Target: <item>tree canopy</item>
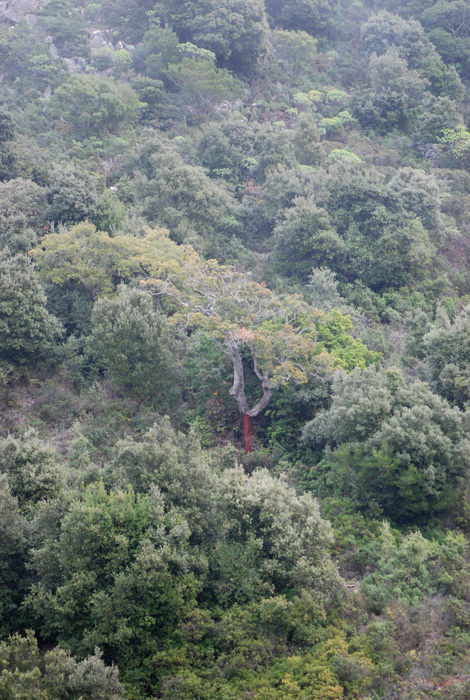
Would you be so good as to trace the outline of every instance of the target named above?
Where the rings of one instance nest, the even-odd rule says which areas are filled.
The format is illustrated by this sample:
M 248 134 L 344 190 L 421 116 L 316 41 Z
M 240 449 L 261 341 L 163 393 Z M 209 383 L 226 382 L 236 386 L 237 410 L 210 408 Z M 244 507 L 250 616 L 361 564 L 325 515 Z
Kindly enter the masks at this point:
M 0 605 L 0 700 L 425 700 L 468 700 L 470 568 L 469 320 L 470 316 L 470 17 L 467 0 L 20 0 L 0 3 Z

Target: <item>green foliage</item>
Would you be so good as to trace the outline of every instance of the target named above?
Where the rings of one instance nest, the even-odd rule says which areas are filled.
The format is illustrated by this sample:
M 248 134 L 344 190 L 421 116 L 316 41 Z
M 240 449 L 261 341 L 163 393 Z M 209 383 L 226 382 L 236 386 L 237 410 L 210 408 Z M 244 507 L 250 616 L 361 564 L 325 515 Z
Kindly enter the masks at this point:
M 308 288 L 309 298 L 313 306 L 320 309 L 328 312 L 337 309 L 347 314 L 352 312 L 352 307 L 348 307 L 345 300 L 339 292 L 336 276 L 330 269 L 326 268 L 313 269 L 309 278 Z
M 29 510 L 40 500 L 51 498 L 58 494 L 61 488 L 64 476 L 58 465 L 58 454 L 47 444 L 40 440 L 35 432 L 31 430 L 25 434 L 24 439 L 18 440 L 11 436 L 0 439 L 0 472 L 8 477 L 8 483 L 13 495 L 23 509 Z
M 285 214 L 287 209 L 293 206 L 297 198 L 306 198 L 314 187 L 315 181 L 313 173 L 309 170 L 300 170 L 279 166 L 270 170 L 267 174 L 266 180 L 261 192 L 261 198 L 254 211 L 255 223 L 259 231 L 265 234 L 272 232 L 277 221 Z
M 46 215 L 48 220 L 57 224 L 72 225 L 86 219 L 95 220 L 98 213 L 98 206 L 97 183 L 95 178 L 82 168 L 71 166 L 54 166 L 50 174 L 50 183 L 47 189 L 47 197 L 49 205 Z
M 28 598 L 29 609 L 46 636 L 55 635 L 66 645 L 80 655 L 88 654 L 97 645 L 104 649 L 105 655 L 119 662 L 124 674 L 138 679 L 144 670 L 139 670 L 140 663 L 171 630 L 193 608 L 198 586 L 193 574 L 187 571 L 185 550 L 189 531 L 183 518 L 175 512 L 165 514 L 163 500 L 156 487 L 145 496 L 135 496 L 131 489 L 107 492 L 102 484 L 94 484 L 72 499 L 58 529 L 53 520 L 42 522 L 41 543 L 34 556 L 35 583 Z
M 225 471 L 221 478 L 219 505 L 225 513 L 226 522 L 219 538 L 248 545 L 248 554 L 260 576 L 266 583 L 270 582 L 278 592 L 293 589 L 299 592 L 303 589 L 314 590 L 316 599 L 322 604 L 331 603 L 339 580 L 335 569 L 327 553 L 331 537 L 330 525 L 321 519 L 318 504 L 307 494 L 298 495 L 282 480 L 274 479 L 264 470 L 255 471 L 250 479 L 240 470 Z
M 81 14 L 66 0 L 50 0 L 47 4 L 39 10 L 36 16 L 38 25 L 45 34 L 52 36 L 55 45 L 61 56 L 69 57 L 80 56 L 86 57 L 89 51 L 88 46 L 88 37 L 85 23 Z
M 357 156 L 349 151 L 342 149 L 333 149 L 328 155 L 327 162 L 330 163 L 347 162 L 351 162 L 360 163 L 361 159 Z
M 444 128 L 439 136 L 438 141 L 443 144 L 450 150 L 454 160 L 460 165 L 464 166 L 468 160 L 470 152 L 470 133 L 463 124 L 459 124 L 453 128 Z
M 54 310 L 66 327 L 67 331 L 75 334 L 90 333 L 90 322 L 93 302 L 98 296 L 115 292 L 120 283 L 131 283 L 135 286 L 141 280 L 174 255 L 175 245 L 169 241 L 167 231 L 148 231 L 141 239 L 128 235 L 110 236 L 107 232 L 97 231 L 93 224 L 87 222 L 73 226 L 69 231 L 64 231 L 44 237 L 41 246 L 32 251 L 33 256 L 39 261 L 39 267 L 42 277 L 50 286 L 49 296 Z
M 144 34 L 142 45 L 138 47 L 134 53 L 134 65 L 138 71 L 154 79 L 165 79 L 170 65 L 178 63 L 181 59 L 179 48 L 178 36 L 168 27 L 163 27 L 157 26 L 150 29 Z
M 14 151 L 11 144 L 15 134 L 15 129 L 11 115 L 7 110 L 0 109 L 0 181 L 9 179 L 15 175 L 15 164 L 16 159 Z
M 156 80 L 150 77 L 137 76 L 132 84 L 142 104 L 140 115 L 142 121 L 150 120 L 160 114 L 164 98 L 163 84 L 160 80 Z
M 46 281 L 56 285 L 65 284 L 73 289 L 89 292 L 93 297 L 115 291 L 119 283 L 136 282 L 152 271 L 152 265 L 158 265 L 171 258 L 175 244 L 170 243 L 166 230 L 148 231 L 142 239 L 127 235 L 110 236 L 107 232 L 97 231 L 93 224 L 85 222 L 74 226 L 70 229 L 57 234 L 50 234 L 43 238 L 40 246 L 32 251 L 33 257 L 37 260 L 40 271 Z
M 0 184 L 0 245 L 8 247 L 12 253 L 27 252 L 36 241 L 41 229 L 46 223 L 45 211 L 46 207 L 45 189 L 29 180 L 18 178 Z
M 380 358 L 380 353 L 370 351 L 363 343 L 354 338 L 352 334 L 353 328 L 353 324 L 350 318 L 337 309 L 332 309 L 325 318 L 319 321 L 316 326 L 318 333 L 318 341 L 334 357 L 335 366 L 343 368 L 347 371 L 351 371 L 357 368 L 363 369 L 368 366 L 378 362 Z
M 116 194 L 112 189 L 106 189 L 99 197 L 97 203 L 96 225 L 100 229 L 114 234 L 121 229 L 126 216 L 126 210 L 124 205 Z M 92 218 L 90 214 L 87 218 Z
M 380 133 L 385 133 L 395 128 L 406 131 L 410 120 L 416 113 L 416 109 L 421 102 L 428 84 L 417 70 L 410 70 L 405 59 L 401 58 L 399 51 L 393 46 L 380 56 L 373 55 L 369 62 L 369 73 L 370 89 L 361 93 L 355 101 L 355 115 L 363 127 L 375 129 Z
M 389 184 L 391 193 L 396 192 L 405 211 L 412 217 L 416 217 L 426 229 L 434 232 L 433 240 L 440 239 L 436 235 L 442 227 L 442 219 L 440 209 L 440 191 L 438 183 L 432 176 L 414 168 L 400 168 L 394 175 Z
M 346 163 L 331 169 L 323 183 L 324 193 L 316 198 L 319 205 L 324 207 L 330 216 L 331 226 L 335 232 L 336 240 L 340 239 L 341 244 L 337 246 L 337 257 L 324 261 L 339 275 L 351 281 L 358 278 L 374 290 L 381 290 L 384 286 L 399 287 L 423 274 L 433 252 L 433 244 L 426 229 L 439 223 L 439 212 L 438 191 L 433 180 L 423 174 L 408 170 L 401 171 L 388 183 L 380 173 L 366 169 L 360 164 Z M 427 207 L 421 204 L 423 196 L 427 202 Z
M 103 18 L 106 26 L 110 28 L 114 35 L 124 41 L 134 44 L 140 42 L 144 33 L 148 28 L 149 22 L 149 14 L 152 10 L 154 3 L 150 0 L 109 0 L 104 0 L 101 6 Z
M 285 3 L 280 0 L 266 0 L 266 8 L 269 18 L 275 26 L 279 25 L 285 29 L 299 29 L 314 35 L 317 35 L 328 26 L 333 16 L 335 8 L 335 4 L 334 0 L 288 0 Z
M 452 403 L 461 407 L 465 406 L 470 398 L 469 372 L 470 312 L 469 307 L 465 307 L 456 316 L 452 324 L 444 316 L 440 316 L 441 324 L 437 324 L 424 338 L 426 359 L 429 365 L 433 382 L 438 392 Z
M 256 471 L 250 479 L 239 469 L 228 469 L 219 475 L 209 464 L 195 437 L 178 436 L 164 420 L 148 432 L 141 441 L 125 440 L 117 445 L 112 472 L 124 481 L 128 480 L 141 492 L 158 486 L 166 502 L 179 509 L 189 524 L 192 543 L 202 545 L 209 555 L 209 586 L 219 603 L 250 600 L 275 589 L 279 591 L 294 589 L 298 592 L 315 581 L 317 598 L 321 605 L 331 603 L 339 580 L 327 552 L 330 535 L 328 524 L 321 520 L 316 502 L 309 495 L 299 496 L 283 480 L 275 479 L 264 470 Z M 234 570 L 234 553 L 243 558 L 239 569 Z M 302 561 L 297 561 L 297 552 L 302 551 Z
M 24 636 L 14 635 L 6 642 L 0 642 L 0 691 L 4 700 L 55 700 L 61 698 L 70 698 L 70 700 L 121 700 L 123 696 L 123 687 L 120 683 L 117 669 L 113 666 L 104 666 L 99 650 L 79 663 L 58 646 L 41 655 L 33 630 L 28 630 Z
M 56 318 L 49 314 L 46 308 L 46 297 L 36 272 L 26 255 L 19 254 L 11 258 L 0 261 L 0 361 L 4 367 L 25 365 L 48 355 L 61 335 L 61 327 Z
M 207 255 L 223 258 L 227 255 L 230 237 L 240 232 L 238 220 L 239 207 L 222 184 L 213 182 L 204 172 L 202 168 L 184 163 L 181 157 L 158 142 L 149 143 L 148 164 L 148 175 L 137 174 L 132 184 L 140 212 L 151 225 L 166 226 L 170 231 L 172 238 L 178 242 L 191 243 Z
M 327 452 L 323 468 L 330 483 L 339 486 L 339 492 L 350 494 L 361 507 L 374 508 L 374 502 L 390 517 L 402 521 L 449 508 L 451 502 L 456 499 L 459 487 L 468 477 L 470 455 L 466 435 L 467 416 L 433 393 L 426 384 L 416 381 L 406 386 L 402 374 L 394 369 L 382 374 L 375 369 L 367 369 L 362 372 L 355 370 L 351 375 L 337 374 L 333 382 L 332 408 L 319 414 L 304 427 L 304 440 L 312 444 L 327 444 L 338 449 L 332 452 Z
M 59 82 L 59 70 L 57 65 L 52 61 L 50 56 L 46 53 L 41 53 L 32 56 L 29 60 L 28 67 L 28 72 L 32 84 L 45 90 L 51 87 L 56 86 Z
M 322 159 L 322 149 L 320 143 L 320 135 L 319 130 L 315 121 L 309 114 L 302 114 L 299 119 L 296 125 L 296 130 L 294 136 L 294 147 L 297 160 L 301 165 L 316 166 Z
M 227 700 L 232 697 L 249 693 L 256 699 L 285 698 L 287 692 L 294 697 L 306 697 L 306 693 L 319 700 L 343 698 L 343 686 L 353 693 L 367 688 L 370 683 L 371 663 L 365 654 L 356 651 L 346 640 L 344 631 L 334 627 L 327 628 L 327 640 L 318 622 L 314 601 L 306 594 L 300 598 L 289 600 L 284 596 L 271 597 L 249 606 L 235 606 L 219 620 L 211 617 L 204 611 L 195 611 L 179 632 L 180 645 L 177 651 L 158 654 L 158 661 L 167 667 L 167 677 L 162 681 L 161 693 L 163 698 L 172 698 L 176 687 L 179 698 L 193 698 L 195 693 L 205 700 L 215 696 Z M 286 648 L 294 649 L 296 654 L 283 655 Z M 191 667 L 187 660 L 197 659 L 197 667 Z M 273 647 L 273 632 L 279 644 Z
M 420 141 L 436 143 L 442 142 L 441 140 L 445 133 L 449 133 L 461 126 L 461 116 L 456 102 L 451 100 L 447 97 L 439 97 L 430 100 L 427 104 L 416 127 Z
M 216 474 L 211 465 L 217 466 L 217 460 L 212 460 L 203 451 L 198 440 L 194 434 L 186 435 L 176 432 L 171 426 L 169 420 L 166 418 L 157 423 L 138 440 L 131 438 L 120 441 L 116 444 L 109 473 L 109 478 L 122 480 L 122 484 L 130 484 L 137 494 L 146 494 L 153 487 L 158 487 L 167 502 L 178 508 L 190 526 L 191 543 L 195 544 L 205 540 L 210 541 L 217 536 L 218 529 L 214 522 L 213 503 L 216 490 Z
M 179 53 L 182 58 L 186 58 L 201 59 L 213 63 L 216 61 L 216 54 L 208 49 L 202 48 L 190 42 L 186 42 L 178 45 L 178 49 Z
M 371 16 L 361 29 L 361 39 L 362 47 L 369 56 L 373 54 L 380 55 L 386 53 L 389 48 L 393 46 L 398 47 L 399 55 L 407 61 L 409 67 L 413 69 L 420 69 L 429 64 L 429 61 L 438 58 L 432 43 L 426 37 L 422 26 L 417 20 L 406 20 L 399 16 L 384 11 L 376 15 Z
M 408 62 L 409 67 L 419 69 L 430 82 L 432 92 L 436 95 L 446 95 L 454 99 L 461 100 L 464 94 L 464 87 L 454 68 L 449 69 L 445 66 L 441 57 L 429 39 L 425 35 L 421 24 L 412 20 L 405 22 L 396 16 L 385 13 L 372 17 L 363 29 L 365 36 L 365 43 L 372 38 L 372 44 L 374 39 L 374 28 L 378 35 L 382 34 L 382 46 L 375 47 L 376 53 L 381 53 L 386 45 L 396 45 L 399 49 L 400 53 Z M 426 16 L 426 10 L 422 17 Z
M 258 128 L 255 134 L 255 139 L 253 145 L 253 154 L 256 159 L 256 167 L 254 171 L 255 178 L 260 182 L 266 180 L 270 173 L 275 171 L 284 167 L 291 168 L 295 163 L 294 147 L 285 130 L 272 125 L 266 125 Z
M 281 65 L 283 74 L 287 73 L 291 75 L 295 78 L 315 76 L 317 72 L 315 64 L 317 57 L 317 41 L 304 31 L 294 31 L 274 29 L 272 33 L 272 41 L 273 59 L 277 61 Z
M 467 79 L 469 70 L 470 32 L 468 18 L 468 8 L 465 3 L 460 0 L 448 2 L 441 0 L 425 8 L 421 16 L 424 27 L 429 31 L 429 37 L 443 58 L 450 63 L 455 63 Z
M 127 49 L 121 48 L 123 49 L 118 49 L 113 53 L 112 62 L 113 67 L 119 72 L 123 72 L 131 66 L 132 62 L 132 55 Z
M 173 360 L 171 344 L 164 316 L 156 309 L 150 296 L 142 291 L 121 285 L 116 296 L 112 299 L 101 299 L 95 303 L 91 318 L 91 334 L 87 343 L 88 350 L 99 366 L 106 370 L 107 375 L 115 386 L 124 392 L 150 402 L 162 409 L 177 398 L 175 365 Z
M 14 129 L 13 121 L 11 116 L 6 110 L 0 110 L 0 144 L 4 145 L 3 144 L 13 139 L 15 130 Z
M 249 700 L 401 700 L 442 694 L 442 700 L 467 700 L 470 633 L 468 374 L 470 143 L 464 98 L 470 74 L 470 28 L 467 2 L 440 0 L 159 0 L 51 0 L 30 11 L 24 2 L 2 3 L 0 33 L 0 249 L 0 638 L 15 635 L 0 646 L 0 697 L 9 700 Z M 242 414 L 253 419 L 254 451 L 242 455 Z M 62 345 L 59 318 L 69 338 Z
M 176 32 L 182 42 L 189 41 L 214 53 L 219 61 L 225 63 L 235 70 L 252 69 L 255 62 L 264 53 L 266 46 L 267 27 L 264 9 L 264 3 L 260 0 L 224 0 L 217 2 L 213 0 L 200 0 L 182 5 L 176 0 L 166 0 L 156 4 L 155 9 Z
M 18 174 L 16 159 L 15 154 L 9 143 L 0 147 L 0 182 L 2 182 L 17 174 Z
M 170 65 L 167 72 L 168 79 L 177 91 L 176 99 L 179 107 L 188 111 L 190 119 L 195 123 L 207 121 L 209 117 L 216 114 L 216 110 L 222 102 L 239 98 L 242 94 L 241 84 L 225 69 L 216 68 L 215 62 L 208 60 L 204 57 L 184 57 L 179 63 Z
M 338 269 L 341 265 L 344 248 L 344 244 L 341 238 L 332 227 L 328 214 L 325 210 L 317 207 L 314 201 L 301 198 L 294 200 L 294 206 L 287 210 L 283 220 L 274 228 L 273 237 L 275 242 L 274 253 L 278 268 L 283 270 L 285 274 L 294 275 L 303 280 L 307 279 L 311 269 L 326 266 Z
M 93 133 L 105 133 L 109 131 L 115 132 L 121 130 L 136 121 L 141 105 L 135 93 L 128 84 L 118 82 L 108 77 L 101 77 L 85 74 L 73 75 L 55 91 L 50 103 L 50 115 L 61 123 L 66 122 L 75 133 L 83 137 L 89 136 Z
M 0 611 L 0 637 L 3 638 L 20 624 L 19 607 L 24 589 L 25 572 L 26 528 L 26 523 L 19 511 L 17 499 L 12 495 L 6 475 L 1 473 L 0 478 Z
M 231 140 L 230 130 L 217 123 L 212 122 L 202 128 L 198 146 L 197 154 L 200 162 L 208 171 L 210 176 L 216 178 L 223 172 L 228 174 L 224 178 L 230 181 L 239 182 L 248 170 L 245 155 L 242 148 Z
M 447 532 L 439 541 L 427 539 L 417 530 L 405 535 L 392 531 L 388 523 L 382 522 L 378 544 L 368 566 L 374 570 L 363 579 L 362 590 L 368 606 L 377 614 L 396 601 L 404 601 L 413 606 L 421 604 L 425 598 L 451 590 L 458 592 L 461 578 L 457 572 L 461 566 L 465 572 L 468 567 L 464 560 L 468 546 L 462 534 Z
M 102 71 L 110 68 L 112 64 L 113 50 L 107 46 L 103 46 L 93 53 L 91 60 L 91 65 L 99 71 Z
M 56 86 L 59 80 L 60 70 L 58 62 L 53 60 L 45 51 L 43 41 L 39 40 L 30 30 L 26 22 L 19 22 L 12 28 L 8 23 L 4 23 L 0 29 L 0 44 L 2 48 L 0 61 L 3 72 L 8 83 L 15 84 L 15 88 L 22 94 L 29 90 L 42 91 L 48 87 L 52 88 Z

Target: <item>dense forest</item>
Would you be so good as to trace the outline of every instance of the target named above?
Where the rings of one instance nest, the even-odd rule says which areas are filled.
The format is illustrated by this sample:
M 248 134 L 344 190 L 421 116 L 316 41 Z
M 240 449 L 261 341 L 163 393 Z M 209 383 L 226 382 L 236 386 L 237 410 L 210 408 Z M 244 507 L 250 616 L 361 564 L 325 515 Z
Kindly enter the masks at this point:
M 0 5 L 0 696 L 9 700 L 464 700 L 470 698 L 470 66 L 470 0 L 29 0 L 7 0 Z

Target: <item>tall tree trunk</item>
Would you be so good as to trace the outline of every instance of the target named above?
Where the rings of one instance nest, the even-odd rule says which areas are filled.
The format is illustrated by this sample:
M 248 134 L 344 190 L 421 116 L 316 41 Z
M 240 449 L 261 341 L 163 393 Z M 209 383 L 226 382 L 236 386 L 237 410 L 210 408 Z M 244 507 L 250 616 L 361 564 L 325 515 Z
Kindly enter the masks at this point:
M 228 334 L 225 340 L 225 350 L 232 360 L 234 376 L 233 385 L 228 392 L 234 397 L 243 416 L 244 442 L 245 452 L 248 453 L 253 450 L 253 441 L 252 418 L 260 414 L 267 406 L 271 398 L 272 386 L 268 376 L 263 374 L 259 369 L 253 349 L 252 354 L 254 366 L 254 371 L 261 384 L 262 392 L 262 396 L 254 406 L 250 409 L 245 393 L 245 381 L 243 361 L 239 351 L 239 341 Z
M 243 413 L 244 443 L 245 453 L 247 454 L 253 451 L 253 440 L 252 419 L 249 414 Z

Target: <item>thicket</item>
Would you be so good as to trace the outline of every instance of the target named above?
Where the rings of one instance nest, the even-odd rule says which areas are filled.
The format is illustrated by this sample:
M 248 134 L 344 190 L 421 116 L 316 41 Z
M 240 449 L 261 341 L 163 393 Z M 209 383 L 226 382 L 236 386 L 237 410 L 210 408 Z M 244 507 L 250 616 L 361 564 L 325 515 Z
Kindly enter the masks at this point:
M 0 696 L 6 700 L 242 700 L 465 700 L 469 697 L 470 587 L 470 413 L 470 219 L 468 92 L 470 77 L 470 11 L 465 1 L 309 0 L 145 0 L 86 2 L 51 0 L 26 10 L 0 10 Z

